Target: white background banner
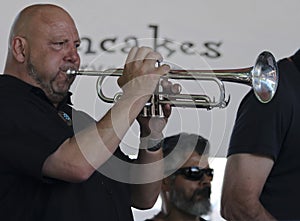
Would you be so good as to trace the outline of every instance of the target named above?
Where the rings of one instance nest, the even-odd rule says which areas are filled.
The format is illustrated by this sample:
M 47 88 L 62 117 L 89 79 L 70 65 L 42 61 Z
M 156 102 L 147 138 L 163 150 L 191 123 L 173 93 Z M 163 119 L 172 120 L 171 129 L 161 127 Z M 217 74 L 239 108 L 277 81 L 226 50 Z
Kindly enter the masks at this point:
M 65 1 L 46 1 L 61 5 L 73 16 L 82 38 L 82 44 L 79 49 L 82 57 L 82 68 L 97 70 L 102 70 L 113 67 L 122 67 L 129 49 L 133 46 L 139 46 L 146 45 L 154 48 L 162 54 L 165 62 L 169 63 L 174 67 L 178 67 L 186 69 L 214 69 L 237 68 L 253 66 L 258 54 L 265 50 L 271 51 L 277 60 L 294 53 L 299 47 L 300 31 L 298 31 L 300 18 L 300 2 L 296 0 L 283 1 L 279 0 L 260 0 L 244 1 L 238 0 L 216 1 L 193 0 L 151 1 L 136 0 L 122 1 L 107 0 Z M 227 108 L 208 111 L 204 109 L 186 108 L 174 108 L 165 132 L 166 137 L 181 131 L 201 134 L 210 140 L 211 145 L 212 163 L 217 167 L 218 163 L 214 163 L 214 159 L 225 157 L 230 136 L 236 112 L 241 99 L 251 87 L 234 83 L 225 83 L 226 95 L 230 94 L 230 102 Z M 74 93 L 73 100 L 75 107 L 86 111 L 99 120 L 111 106 L 98 99 L 95 87 L 97 77 L 77 77 L 72 89 Z M 0 67 L 3 71 L 7 47 L 9 29 L 15 15 L 25 6 L 37 2 L 9 0 L 0 9 L 1 16 L 0 55 Z M 136 153 L 138 144 L 138 128 L 135 123 L 121 144 L 124 149 L 132 154 Z M 198 82 L 193 85 L 187 84 L 182 87 L 190 92 L 191 88 L 201 89 L 201 93 L 211 91 L 212 86 Z M 221 182 L 216 178 L 213 184 L 213 202 L 218 202 Z M 138 214 L 135 220 L 142 220 Z M 214 220 L 221 219 L 216 216 Z

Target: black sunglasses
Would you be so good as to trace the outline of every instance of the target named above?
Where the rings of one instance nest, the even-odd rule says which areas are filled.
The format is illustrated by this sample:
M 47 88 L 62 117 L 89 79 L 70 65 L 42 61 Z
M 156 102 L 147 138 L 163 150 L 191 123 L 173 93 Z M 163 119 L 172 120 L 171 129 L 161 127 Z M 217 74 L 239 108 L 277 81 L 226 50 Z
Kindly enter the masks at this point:
M 193 167 L 187 167 L 178 169 L 174 174 L 179 174 L 184 175 L 186 179 L 194 181 L 199 180 L 201 180 L 203 178 L 204 174 L 212 178 L 213 178 L 213 172 L 214 170 L 210 168 L 200 168 L 195 166 Z

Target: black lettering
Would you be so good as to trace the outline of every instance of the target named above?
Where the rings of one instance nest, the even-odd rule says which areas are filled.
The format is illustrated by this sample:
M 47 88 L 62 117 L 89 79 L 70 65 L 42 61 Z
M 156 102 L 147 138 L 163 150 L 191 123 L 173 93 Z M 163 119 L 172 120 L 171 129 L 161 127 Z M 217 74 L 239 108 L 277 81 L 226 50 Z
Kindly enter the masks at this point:
M 222 44 L 222 42 L 208 42 L 204 43 L 205 48 L 209 49 L 205 52 L 204 52 L 200 54 L 208 57 L 211 58 L 217 58 L 221 56 L 221 53 L 217 50 Z
M 124 39 L 125 46 L 122 48 L 121 49 L 122 52 L 128 54 L 126 53 L 130 53 L 129 52 L 132 47 L 138 47 L 139 45 L 138 40 L 137 38 L 133 36 L 130 36 Z
M 92 40 L 90 38 L 86 37 L 82 37 L 81 40 L 81 42 L 85 42 L 87 43 L 86 47 L 86 51 L 85 49 L 84 54 L 95 54 L 96 52 L 97 51 L 93 51 L 92 48 Z M 80 51 L 82 48 L 82 46 L 83 48 L 82 43 L 78 50 Z M 83 44 L 84 46 L 84 43 Z
M 153 45 L 153 49 L 156 50 L 157 49 L 157 45 L 158 31 L 158 26 L 156 25 L 150 25 L 147 27 L 153 28 L 154 32 L 153 33 L 153 38 L 154 40 Z
M 105 40 L 101 41 L 100 46 L 100 48 L 104 51 L 111 53 L 114 53 L 115 51 L 116 50 L 112 50 L 112 48 L 117 39 L 118 38 L 106 38 L 108 39 L 103 39 Z M 109 42 L 113 43 L 111 45 L 107 47 L 106 44 L 109 43 Z
M 167 50 L 168 54 L 167 53 L 167 57 L 170 57 L 174 52 L 175 54 L 176 50 L 170 48 L 167 44 L 172 43 L 174 42 L 168 39 L 163 39 L 163 43 L 158 43 L 158 26 L 156 25 L 149 25 L 150 28 L 153 28 L 154 32 L 153 33 L 153 38 L 154 40 L 153 45 L 153 49 L 156 51 L 158 51 L 159 48 L 162 47 Z
M 173 43 L 173 41 L 172 40 L 164 39 L 163 38 L 163 43 L 159 44 L 157 44 L 156 49 L 158 51 L 157 49 L 161 47 L 162 47 L 167 50 L 168 53 L 166 57 L 170 57 L 172 54 L 176 52 L 177 51 L 173 49 L 168 46 L 167 44 L 171 43 L 172 45 Z
M 183 42 L 180 47 L 181 50 L 184 54 L 193 55 L 195 54 L 195 49 L 193 49 L 194 45 L 192 42 Z

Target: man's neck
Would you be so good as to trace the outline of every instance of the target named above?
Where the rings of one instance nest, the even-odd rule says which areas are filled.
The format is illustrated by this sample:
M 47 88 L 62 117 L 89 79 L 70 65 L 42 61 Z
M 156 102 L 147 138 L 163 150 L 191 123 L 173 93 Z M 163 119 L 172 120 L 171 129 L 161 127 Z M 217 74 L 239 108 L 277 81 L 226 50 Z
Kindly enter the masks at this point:
M 201 221 L 202 219 L 194 215 L 189 214 L 177 209 L 173 207 L 171 211 L 169 213 L 165 218 L 164 220 L 167 221 Z

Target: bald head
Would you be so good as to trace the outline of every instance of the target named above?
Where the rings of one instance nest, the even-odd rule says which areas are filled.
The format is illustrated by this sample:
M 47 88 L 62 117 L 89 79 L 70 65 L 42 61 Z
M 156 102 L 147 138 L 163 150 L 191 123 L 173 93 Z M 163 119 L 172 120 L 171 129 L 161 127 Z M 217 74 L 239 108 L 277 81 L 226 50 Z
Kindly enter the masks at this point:
M 14 36 L 30 36 L 29 33 L 31 34 L 35 32 L 35 29 L 40 27 L 36 24 L 41 22 L 46 23 L 51 23 L 52 19 L 57 19 L 63 15 L 64 19 L 68 16 L 70 20 L 72 20 L 71 16 L 62 8 L 58 6 L 50 4 L 34 4 L 36 5 L 32 5 L 25 8 L 17 15 L 11 28 L 9 39 L 10 44 Z

